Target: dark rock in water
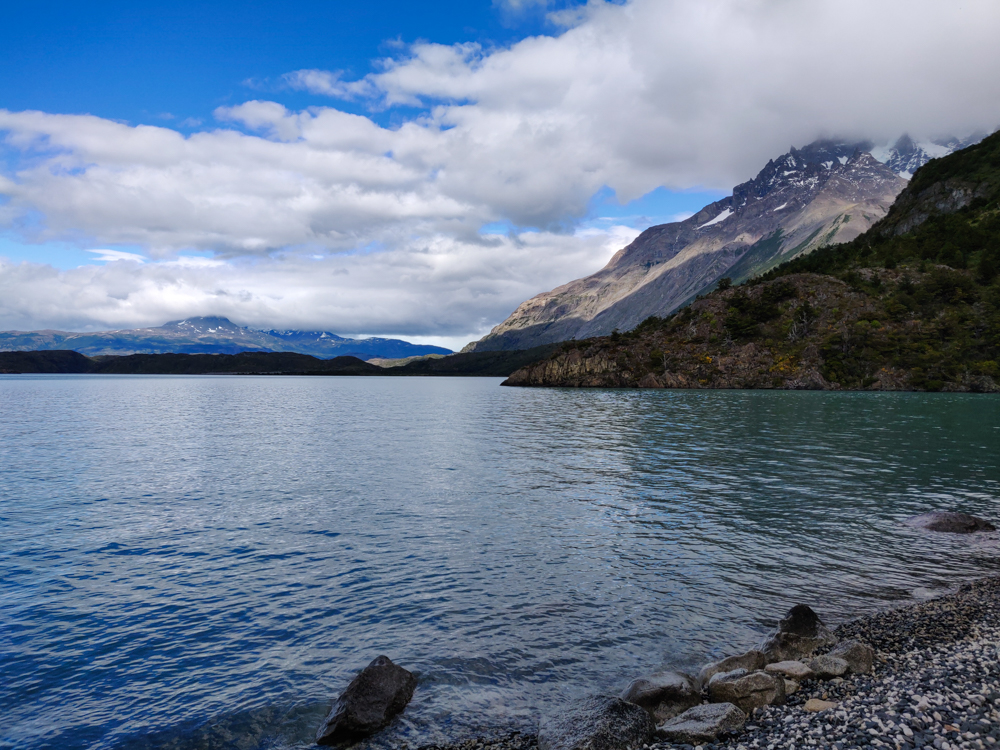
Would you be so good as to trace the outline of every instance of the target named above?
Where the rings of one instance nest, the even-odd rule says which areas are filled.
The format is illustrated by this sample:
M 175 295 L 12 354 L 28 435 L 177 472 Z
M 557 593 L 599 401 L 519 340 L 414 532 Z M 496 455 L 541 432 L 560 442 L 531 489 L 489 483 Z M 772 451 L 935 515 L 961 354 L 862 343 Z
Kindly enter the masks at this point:
M 786 615 L 779 623 L 779 631 L 801 636 L 815 637 L 822 626 L 822 622 L 816 613 L 807 605 L 801 604 L 792 607 Z
M 938 511 L 933 511 L 910 518 L 906 523 L 931 531 L 955 533 L 970 533 L 982 531 L 995 531 L 996 527 L 987 521 L 974 516 L 958 512 Z
M 667 671 L 634 680 L 620 696 L 624 700 L 642 707 L 648 712 L 655 723 L 659 724 L 701 703 L 700 691 L 696 690 L 693 679 L 685 674 Z
M 538 739 L 539 750 L 624 750 L 641 746 L 649 740 L 656 727 L 646 710 L 619 698 L 607 696 L 595 696 L 581 702 L 558 715 L 542 721 L 539 728 Z
M 760 651 L 752 650 L 743 654 L 729 657 L 719 661 L 711 663 L 702 668 L 697 677 L 696 686 L 698 690 L 704 689 L 715 674 L 729 672 L 738 669 L 744 669 L 751 672 L 763 669 L 767 662 L 765 655 Z
M 850 672 L 858 674 L 866 674 L 872 672 L 874 661 L 874 650 L 869 646 L 857 640 L 847 640 L 839 643 L 828 655 L 844 660 L 847 664 Z
M 822 622 L 813 610 L 806 605 L 800 604 L 791 608 L 784 618 L 779 623 L 778 630 L 767 639 L 760 647 L 768 663 L 800 660 L 810 656 L 818 650 L 837 644 L 837 638 Z
M 713 741 L 722 733 L 736 731 L 742 727 L 747 717 L 745 713 L 732 703 L 714 703 L 694 707 L 656 728 L 656 734 L 658 738 L 675 743 L 693 744 Z
M 758 708 L 768 705 L 784 703 L 786 697 L 784 677 L 777 675 L 773 675 L 763 671 L 749 673 L 745 670 L 739 669 L 731 672 L 715 674 L 708 684 L 709 697 L 713 703 L 731 703 L 747 714 Z
M 417 682 L 415 675 L 394 663 L 386 656 L 379 656 L 355 677 L 341 696 L 337 699 L 323 723 L 317 731 L 316 743 L 322 745 L 347 744 L 371 735 L 388 725 L 393 717 L 404 709 L 410 700 Z

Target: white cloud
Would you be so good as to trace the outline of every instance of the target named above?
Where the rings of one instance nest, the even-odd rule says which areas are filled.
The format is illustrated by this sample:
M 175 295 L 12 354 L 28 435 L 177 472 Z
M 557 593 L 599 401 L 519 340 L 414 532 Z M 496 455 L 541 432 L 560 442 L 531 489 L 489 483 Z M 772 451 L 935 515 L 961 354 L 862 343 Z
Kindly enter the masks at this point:
M 377 91 L 373 89 L 367 80 L 347 82 L 341 80 L 342 73 L 338 71 L 328 71 L 313 69 L 304 69 L 284 74 L 282 78 L 285 84 L 293 89 L 308 91 L 312 93 L 346 99 L 353 98 L 360 95 L 377 95 Z
M 317 258 L 303 252 L 276 257 L 223 259 L 187 256 L 140 265 L 116 262 L 61 271 L 39 263 L 0 261 L 0 328 L 100 329 L 159 324 L 186 316 L 219 314 L 245 325 L 333 330 L 349 334 L 427 336 L 467 341 L 484 333 L 542 285 L 549 287 L 597 270 L 621 247 L 636 236 L 636 230 L 618 226 L 603 232 L 587 231 L 571 235 L 529 231 L 517 236 L 491 235 L 469 243 L 442 235 L 415 240 L 404 248 L 368 254 L 335 254 Z M 129 253 L 112 253 L 106 260 L 128 260 Z
M 139 263 L 144 263 L 147 259 L 140 254 L 117 250 L 109 249 L 91 249 L 86 252 L 95 254 L 97 256 L 92 260 L 108 262 L 125 261 Z
M 311 320 L 339 330 L 437 332 L 488 328 L 525 297 L 594 269 L 586 237 L 553 233 L 582 217 L 593 194 L 606 185 L 628 200 L 660 186 L 727 188 L 753 174 L 771 157 L 825 134 L 886 140 L 907 131 L 914 135 L 959 134 L 1000 125 L 1000 6 L 993 0 L 947 4 L 932 0 L 703 0 L 634 0 L 623 5 L 593 1 L 557 18 L 571 27 L 557 36 L 537 36 L 494 51 L 472 44 L 411 46 L 360 81 L 345 81 L 338 72 L 302 69 L 284 76 L 286 85 L 331 97 L 365 97 L 374 107 L 419 106 L 423 112 L 392 129 L 331 106 L 292 111 L 274 101 L 254 101 L 215 110 L 220 127 L 185 135 L 166 127 L 132 126 L 95 117 L 0 110 L 0 134 L 13 167 L 0 174 L 0 222 L 39 242 L 49 239 L 140 247 L 155 261 L 137 268 L 114 262 L 98 270 L 60 273 L 3 266 L 1 283 L 9 295 L 15 276 L 47 300 L 44 310 L 22 294 L 3 298 L 5 320 L 26 319 L 132 322 L 203 312 L 243 311 L 247 322 L 272 315 L 286 322 Z M 497 221 L 544 230 L 512 240 L 482 239 L 479 227 Z M 214 253 L 214 264 L 172 260 L 184 249 Z M 113 302 L 99 302 L 103 283 L 115 278 Z M 125 305 L 118 299 L 127 273 L 136 280 Z M 92 291 L 73 291 L 86 273 L 94 273 Z M 66 294 L 40 294 L 45 283 Z M 307 262 L 305 256 L 351 255 Z M 343 273 L 312 275 L 328 265 Z M 506 0 L 508 11 L 526 3 Z

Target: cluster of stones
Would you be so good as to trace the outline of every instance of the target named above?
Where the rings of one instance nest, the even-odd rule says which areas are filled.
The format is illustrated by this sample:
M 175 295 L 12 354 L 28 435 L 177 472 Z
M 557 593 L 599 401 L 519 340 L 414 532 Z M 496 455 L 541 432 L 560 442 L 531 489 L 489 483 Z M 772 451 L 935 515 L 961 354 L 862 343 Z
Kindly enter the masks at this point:
M 784 704 L 788 696 L 798 691 L 802 680 L 831 680 L 850 673 L 866 674 L 872 670 L 874 655 L 872 648 L 856 640 L 839 641 L 807 605 L 795 605 L 781 621 L 777 630 L 759 648 L 706 665 L 696 677 L 677 672 L 663 672 L 634 680 L 619 697 L 596 696 L 541 724 L 538 738 L 539 750 L 613 750 L 642 747 L 653 738 L 674 743 L 694 745 L 739 733 L 752 712 L 767 706 Z M 822 711 L 834 706 L 820 700 L 807 705 L 807 710 Z
M 1000 664 L 1000 578 L 988 578 L 963 587 L 957 594 L 900 610 L 891 610 L 847 623 L 832 633 L 809 606 L 796 604 L 759 648 L 706 665 L 696 677 L 678 672 L 661 672 L 633 681 L 620 696 L 594 696 L 541 723 L 537 739 L 538 750 L 658 750 L 677 745 L 694 750 L 819 747 L 833 748 L 888 747 L 897 750 L 932 747 L 936 750 L 979 750 L 1000 745 Z M 359 673 L 332 707 L 316 736 L 318 745 L 351 744 L 386 727 L 411 699 L 417 681 L 414 675 L 381 655 Z M 909 519 L 911 524 L 928 530 L 961 533 L 996 530 L 989 522 L 961 513 L 935 512 Z M 531 737 L 517 733 L 496 741 L 470 740 L 460 750 L 528 750 L 536 745 Z M 885 666 L 885 674 L 872 678 L 875 645 Z M 777 708 L 790 702 L 803 712 L 784 713 Z M 799 691 L 804 684 L 815 689 L 804 699 Z
M 835 632 L 840 638 L 861 638 L 876 647 L 877 671 L 873 674 L 854 674 L 824 682 L 808 681 L 783 706 L 773 705 L 758 709 L 739 735 L 721 736 L 715 741 L 700 745 L 702 750 L 794 750 L 801 748 L 824 748 L 834 750 L 872 748 L 958 750 L 1000 749 L 1000 663 L 997 658 L 1000 641 L 1000 578 L 987 578 L 964 586 L 955 594 L 903 608 L 885 611 L 840 625 Z M 675 748 L 677 743 L 653 742 L 648 750 Z M 826 709 L 812 714 L 806 708 L 822 699 Z

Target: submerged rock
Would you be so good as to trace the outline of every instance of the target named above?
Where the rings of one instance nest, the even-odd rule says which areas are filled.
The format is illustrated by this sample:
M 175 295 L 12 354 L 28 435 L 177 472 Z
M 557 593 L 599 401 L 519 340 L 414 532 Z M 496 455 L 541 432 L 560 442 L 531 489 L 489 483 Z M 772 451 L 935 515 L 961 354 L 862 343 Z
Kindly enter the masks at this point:
M 594 696 L 571 707 L 557 716 L 547 718 L 541 722 L 538 735 L 538 750 L 624 750 L 641 746 L 649 740 L 656 726 L 645 709 L 616 697 L 604 696 Z
M 700 671 L 696 680 L 696 686 L 698 690 L 703 690 L 715 674 L 728 672 L 739 669 L 744 669 L 751 672 L 764 668 L 767 662 L 765 655 L 760 651 L 752 650 L 743 654 L 729 657 L 706 665 Z
M 657 737 L 671 742 L 690 744 L 713 741 L 723 732 L 734 732 L 742 727 L 747 717 L 745 713 L 732 703 L 714 703 L 694 707 L 656 728 Z
M 384 655 L 376 658 L 354 678 L 332 707 L 327 717 L 317 731 L 316 743 L 322 745 L 347 744 L 371 735 L 388 725 L 394 716 L 403 711 L 411 698 L 417 682 L 415 675 L 394 663 Z
M 696 690 L 693 679 L 685 674 L 667 671 L 634 680 L 620 696 L 623 700 L 638 705 L 647 711 L 655 723 L 659 724 L 700 703 L 700 691 Z
M 731 703 L 747 714 L 751 713 L 754 709 L 768 705 L 785 703 L 785 679 L 779 675 L 773 675 L 763 671 L 748 673 L 744 668 L 730 672 L 715 674 L 708 684 L 709 697 L 713 703 Z
M 818 650 L 835 645 L 838 639 L 823 623 L 813 610 L 805 604 L 794 605 L 779 623 L 778 630 L 766 639 L 759 650 L 763 652 L 768 663 L 787 661 L 797 661 L 810 656 Z
M 931 531 L 954 533 L 970 533 L 982 531 L 995 531 L 996 527 L 986 520 L 964 513 L 945 511 L 933 511 L 909 518 L 907 524 Z

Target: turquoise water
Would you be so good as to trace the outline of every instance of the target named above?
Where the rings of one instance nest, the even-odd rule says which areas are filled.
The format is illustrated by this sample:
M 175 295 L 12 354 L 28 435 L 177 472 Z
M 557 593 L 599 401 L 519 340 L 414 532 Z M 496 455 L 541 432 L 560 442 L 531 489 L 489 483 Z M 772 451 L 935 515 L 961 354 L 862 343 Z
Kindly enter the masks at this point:
M 3 376 L 0 385 L 0 748 L 281 748 L 307 745 L 332 696 L 380 652 L 420 674 L 419 687 L 402 720 L 373 744 L 418 744 L 462 737 L 486 727 L 533 727 L 540 714 L 589 691 L 621 689 L 631 678 L 665 666 L 685 668 L 754 643 L 792 603 L 809 602 L 831 624 L 895 601 L 930 595 L 999 568 L 997 535 L 931 535 L 900 524 L 909 515 L 936 508 L 961 509 L 1000 521 L 1000 399 L 988 395 L 536 390 L 499 388 L 497 379 Z

